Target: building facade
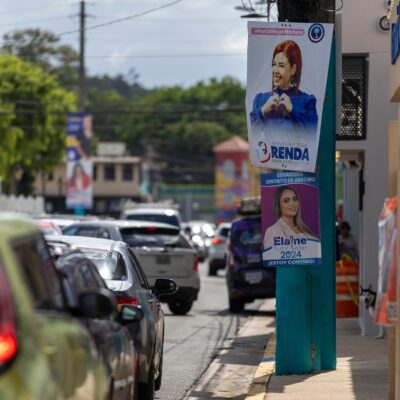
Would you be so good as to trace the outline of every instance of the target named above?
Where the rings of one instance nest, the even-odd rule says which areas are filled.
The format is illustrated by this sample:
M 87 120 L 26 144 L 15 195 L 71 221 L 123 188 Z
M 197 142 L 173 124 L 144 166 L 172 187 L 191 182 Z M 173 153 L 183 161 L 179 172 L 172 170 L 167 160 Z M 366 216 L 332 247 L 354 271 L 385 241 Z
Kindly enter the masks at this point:
M 342 50 L 341 67 L 341 80 L 340 84 L 342 105 L 337 130 L 337 154 L 338 170 L 343 176 L 343 219 L 349 222 L 358 241 L 360 264 L 360 284 L 363 288 L 371 285 L 376 291 L 378 279 L 378 230 L 377 226 L 379 215 L 388 192 L 387 160 L 388 156 L 388 124 L 396 115 L 395 107 L 390 103 L 388 83 L 390 52 L 390 34 L 380 26 L 379 21 L 387 12 L 387 2 L 377 2 L 373 0 L 355 0 L 348 2 L 344 2 L 338 20 L 337 30 L 339 37 L 338 43 Z M 378 327 L 374 325 L 367 309 L 360 306 L 360 326 L 362 335 L 377 335 Z
M 142 161 L 139 157 L 125 156 L 92 156 L 93 166 L 93 208 L 86 211 L 91 214 L 116 216 L 119 215 L 123 202 L 129 199 L 135 201 L 139 201 L 143 200 L 141 193 L 141 175 Z M 53 213 L 70 213 L 74 211 L 66 209 L 66 165 L 63 161 L 54 171 L 51 175 L 47 175 L 37 176 L 35 182 L 35 195 L 44 197 L 45 201 L 45 211 Z

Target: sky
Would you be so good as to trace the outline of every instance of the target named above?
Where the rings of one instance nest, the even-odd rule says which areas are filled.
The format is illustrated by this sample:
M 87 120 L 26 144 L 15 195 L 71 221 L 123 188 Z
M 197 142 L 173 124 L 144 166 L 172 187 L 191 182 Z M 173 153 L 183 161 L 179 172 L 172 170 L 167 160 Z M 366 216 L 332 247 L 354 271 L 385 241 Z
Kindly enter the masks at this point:
M 127 75 L 132 67 L 138 75 L 138 82 L 147 88 L 178 85 L 187 87 L 201 80 L 206 81 L 212 77 L 220 78 L 229 75 L 245 83 L 246 79 L 247 19 L 240 17 L 247 13 L 234 8 L 242 5 L 242 0 L 86 0 L 85 4 L 87 17 L 86 22 L 86 70 L 89 75 Z M 75 0 L 2 0 L 0 4 L 0 35 L 29 28 L 39 28 L 60 35 L 60 43 L 67 44 L 79 50 L 79 1 Z M 133 17 L 127 20 L 96 28 L 91 27 L 127 17 Z M 243 0 L 246 4 L 250 0 Z

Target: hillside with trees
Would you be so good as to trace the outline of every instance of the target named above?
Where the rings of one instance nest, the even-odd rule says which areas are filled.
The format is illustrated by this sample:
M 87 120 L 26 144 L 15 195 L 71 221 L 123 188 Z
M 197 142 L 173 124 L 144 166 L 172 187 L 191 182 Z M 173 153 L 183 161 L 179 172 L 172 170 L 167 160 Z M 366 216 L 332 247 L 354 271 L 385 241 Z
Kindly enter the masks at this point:
M 178 86 L 149 89 L 143 87 L 136 72 L 133 68 L 126 75 L 108 76 L 88 76 L 86 80 L 87 90 L 86 111 L 93 114 L 94 130 L 97 141 L 124 141 L 130 154 L 149 158 L 163 166 L 162 181 L 170 183 L 183 182 L 183 176 L 190 176 L 193 182 L 212 183 L 214 179 L 214 159 L 213 146 L 235 134 L 246 138 L 246 123 L 244 109 L 245 89 L 239 81 L 229 77 L 200 82 L 186 89 Z M 2 104 L 12 110 L 17 110 L 24 101 L 24 115 L 5 114 L 0 119 L 0 128 L 10 137 L 3 146 L 14 147 L 7 152 L 16 156 L 0 165 L 0 173 L 22 163 L 24 168 L 36 164 L 31 158 L 40 159 L 43 171 L 48 171 L 62 159 L 64 147 L 66 112 L 76 110 L 78 54 L 71 46 L 60 44 L 60 39 L 52 33 L 35 29 L 13 32 L 4 36 L 3 54 L 0 58 L 4 70 L 11 59 L 10 69 L 25 70 L 26 74 L 16 74 L 12 80 L 15 84 L 11 84 L 6 80 L 11 78 L 10 74 L 2 74 Z M 38 95 L 38 90 L 22 92 L 21 87 L 30 88 L 26 81 L 32 75 L 32 80 L 42 81 L 54 86 L 54 93 L 50 90 L 44 97 Z M 18 145 L 22 140 L 26 143 L 41 142 L 36 156 L 19 153 Z M 29 192 L 29 185 L 23 185 L 23 192 Z M 11 101 L 5 104 L 4 93 Z M 38 169 L 29 167 L 30 174 Z M 49 128 L 52 123 L 57 124 Z

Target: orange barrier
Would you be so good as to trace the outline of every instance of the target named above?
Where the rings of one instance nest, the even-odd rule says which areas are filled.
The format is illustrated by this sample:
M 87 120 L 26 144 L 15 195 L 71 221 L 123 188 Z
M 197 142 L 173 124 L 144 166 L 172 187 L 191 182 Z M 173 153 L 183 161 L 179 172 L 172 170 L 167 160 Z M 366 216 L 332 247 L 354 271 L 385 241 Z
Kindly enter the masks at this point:
M 356 261 L 341 260 L 336 262 L 336 317 L 357 317 L 359 314 L 359 306 L 358 308 L 359 300 L 359 263 Z

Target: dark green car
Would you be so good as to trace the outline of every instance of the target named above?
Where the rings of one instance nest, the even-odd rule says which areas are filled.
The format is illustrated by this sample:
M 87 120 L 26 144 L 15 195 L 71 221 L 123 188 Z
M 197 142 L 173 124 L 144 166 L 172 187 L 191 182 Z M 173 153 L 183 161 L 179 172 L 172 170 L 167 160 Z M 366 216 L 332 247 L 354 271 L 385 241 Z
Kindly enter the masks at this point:
M 107 398 L 106 373 L 89 332 L 74 316 L 100 318 L 111 311 L 104 306 L 106 298 L 98 293 L 83 293 L 80 297 L 78 306 L 74 313 L 66 306 L 58 274 L 46 245 L 38 229 L 31 222 L 19 219 L 14 216 L 0 215 L 0 399 L 15 400 L 86 399 L 102 400 Z

